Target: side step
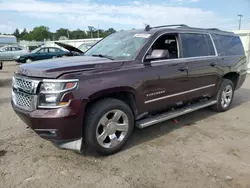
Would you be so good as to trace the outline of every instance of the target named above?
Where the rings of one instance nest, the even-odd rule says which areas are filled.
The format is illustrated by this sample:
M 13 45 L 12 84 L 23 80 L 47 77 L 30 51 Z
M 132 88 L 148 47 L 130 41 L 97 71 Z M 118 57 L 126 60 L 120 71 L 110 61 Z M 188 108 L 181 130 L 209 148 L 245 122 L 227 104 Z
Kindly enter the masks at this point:
M 182 115 L 198 110 L 215 104 L 218 102 L 215 100 L 206 100 L 208 101 L 204 101 L 189 105 L 179 109 L 177 109 L 173 111 L 165 112 L 155 116 L 140 120 L 136 122 L 136 127 L 142 129 L 147 127 L 164 121 L 169 120 Z

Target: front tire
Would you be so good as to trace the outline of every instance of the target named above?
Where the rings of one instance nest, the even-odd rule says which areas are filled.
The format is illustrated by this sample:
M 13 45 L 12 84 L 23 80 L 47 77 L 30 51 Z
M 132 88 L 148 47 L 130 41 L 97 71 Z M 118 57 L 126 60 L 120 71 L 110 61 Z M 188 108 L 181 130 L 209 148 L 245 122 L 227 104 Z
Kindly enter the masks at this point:
M 127 104 L 122 101 L 115 99 L 109 98 L 107 99 L 103 99 L 95 103 L 88 109 L 86 114 L 86 118 L 84 122 L 85 128 L 85 143 L 87 147 L 93 149 L 98 153 L 102 155 L 110 155 L 115 153 L 121 150 L 131 135 L 133 131 L 134 127 L 134 117 L 132 112 L 130 108 Z
M 212 109 L 218 112 L 223 112 L 227 111 L 230 107 L 232 103 L 234 95 L 234 89 L 235 87 L 232 81 L 228 79 L 222 79 L 221 85 L 219 90 L 217 94 L 217 102 L 213 107 L 212 105 Z
M 25 61 L 25 63 L 29 63 L 33 61 L 31 58 L 27 58 Z

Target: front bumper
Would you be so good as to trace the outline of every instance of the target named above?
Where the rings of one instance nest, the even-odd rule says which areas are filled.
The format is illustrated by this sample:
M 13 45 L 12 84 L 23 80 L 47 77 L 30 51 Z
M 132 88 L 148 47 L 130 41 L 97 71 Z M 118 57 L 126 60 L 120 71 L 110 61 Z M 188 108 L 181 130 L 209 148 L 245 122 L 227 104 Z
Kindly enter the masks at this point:
M 11 103 L 13 108 L 15 112 L 22 120 L 26 124 L 37 134 L 41 137 L 45 139 L 50 141 L 60 148 L 68 149 L 73 150 L 80 152 L 82 143 L 83 122 L 84 108 L 85 106 L 81 100 L 72 100 L 69 106 L 64 107 L 56 109 L 38 109 L 31 112 L 26 111 L 19 108 L 12 101 Z
M 23 59 L 17 58 L 12 60 L 16 61 L 14 62 L 20 63 L 24 63 L 26 61 Z

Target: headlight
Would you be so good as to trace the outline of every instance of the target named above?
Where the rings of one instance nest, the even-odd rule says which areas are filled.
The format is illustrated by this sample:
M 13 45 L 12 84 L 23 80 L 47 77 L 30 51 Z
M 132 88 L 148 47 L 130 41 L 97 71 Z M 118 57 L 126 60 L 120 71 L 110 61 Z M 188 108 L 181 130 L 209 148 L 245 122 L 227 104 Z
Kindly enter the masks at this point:
M 41 85 L 40 87 L 40 91 L 38 103 L 38 107 L 41 108 L 55 108 L 67 105 L 70 101 L 72 98 L 72 96 L 71 94 L 71 98 L 69 97 L 68 96 L 70 93 L 70 91 L 75 89 L 76 87 L 77 89 L 78 80 L 57 80 L 53 81 L 49 80 L 44 80 Z M 67 95 L 67 100 L 65 102 L 65 95 Z
M 21 56 L 18 56 L 14 57 L 14 59 L 19 59 L 20 57 Z

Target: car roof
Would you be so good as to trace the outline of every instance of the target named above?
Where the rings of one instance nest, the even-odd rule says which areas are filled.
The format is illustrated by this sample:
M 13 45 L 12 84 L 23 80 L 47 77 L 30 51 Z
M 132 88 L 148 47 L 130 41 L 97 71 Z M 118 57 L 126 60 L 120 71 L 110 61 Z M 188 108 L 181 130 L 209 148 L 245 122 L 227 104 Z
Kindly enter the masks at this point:
M 232 35 L 236 35 L 235 33 L 227 31 L 225 31 L 215 28 L 202 28 L 190 27 L 186 25 L 182 24 L 178 24 L 176 25 L 167 25 L 161 26 L 151 27 L 148 25 L 144 28 L 146 29 L 137 29 L 131 30 L 128 32 L 146 33 L 151 34 L 167 32 L 178 32 L 176 33 L 183 32 L 195 32 L 204 33 L 215 34 Z

